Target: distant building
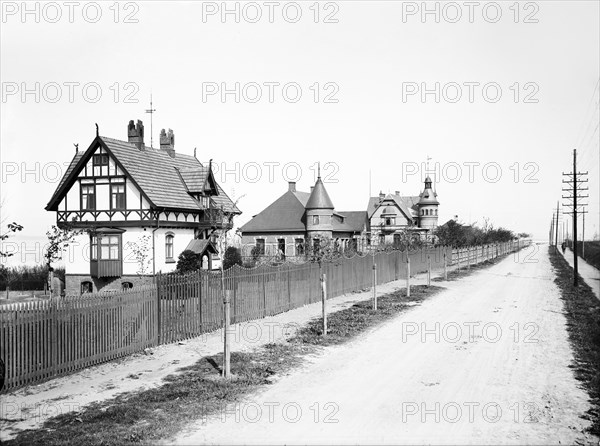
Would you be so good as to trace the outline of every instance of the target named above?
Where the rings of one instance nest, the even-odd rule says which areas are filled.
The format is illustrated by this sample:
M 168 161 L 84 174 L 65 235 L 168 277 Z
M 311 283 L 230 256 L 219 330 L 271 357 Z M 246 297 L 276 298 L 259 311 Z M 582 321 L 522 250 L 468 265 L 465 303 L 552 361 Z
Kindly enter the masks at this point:
M 310 193 L 297 191 L 295 182 L 290 182 L 287 191 L 270 205 L 240 228 L 242 236 L 243 255 L 248 257 L 255 246 L 260 254 L 272 257 L 287 258 L 302 257 L 322 239 L 332 239 L 341 249 L 350 248 L 363 252 L 371 245 L 398 244 L 407 233 L 409 237 L 417 237 L 424 240 L 432 240 L 431 232 L 438 225 L 438 206 L 437 195 L 432 188 L 432 180 L 428 177 L 425 181 L 425 189 L 417 196 L 400 196 L 399 192 L 386 195 L 382 193 L 375 197 L 370 198 L 366 211 L 337 211 L 319 176 Z
M 242 234 L 243 256 L 250 256 L 252 248 L 256 246 L 261 254 L 279 258 L 302 257 L 321 239 L 332 239 L 342 248 L 354 247 L 359 250 L 367 225 L 367 213 L 363 211 L 336 211 L 322 181 L 319 177 L 309 193 L 297 191 L 295 182 L 290 182 L 287 191 L 270 205 L 240 228 Z
M 155 273 L 173 271 L 180 253 L 188 248 L 200 255 L 206 268 L 210 268 L 212 257 L 217 251 L 214 243 L 216 235 L 222 230 L 231 228 L 233 216 L 241 213 L 216 181 L 210 165 L 204 166 L 194 157 L 175 152 L 173 131 L 161 130 L 159 150 L 144 145 L 144 123 L 130 121 L 127 128 L 128 140 L 122 141 L 97 135 L 86 151 L 77 151 L 58 187 L 45 209 L 56 212 L 58 226 L 85 231 L 74 239 L 72 254 L 65 258 L 67 294 L 127 288 L 149 283 Z
M 417 196 L 401 196 L 399 190 L 392 194 L 385 194 L 381 193 L 377 196 L 370 198 L 367 209 L 369 222 L 369 231 L 370 241 L 374 244 L 398 244 L 403 234 L 408 232 L 425 240 L 432 240 L 432 230 L 438 226 L 438 211 L 439 203 L 437 199 L 437 194 L 432 188 L 432 179 L 428 176 L 425 181 L 425 189 Z

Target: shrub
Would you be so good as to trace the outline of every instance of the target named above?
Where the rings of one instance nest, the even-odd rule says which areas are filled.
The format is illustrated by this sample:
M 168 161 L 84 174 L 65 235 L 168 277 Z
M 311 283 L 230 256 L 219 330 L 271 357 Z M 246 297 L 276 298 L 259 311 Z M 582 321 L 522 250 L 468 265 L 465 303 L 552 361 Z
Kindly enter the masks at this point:
M 201 269 L 201 260 L 200 255 L 190 250 L 185 250 L 179 255 L 176 268 L 177 272 L 182 274 L 192 272 Z
M 231 246 L 226 249 L 224 254 L 223 263 L 223 269 L 225 270 L 235 265 L 242 265 L 242 258 L 240 249 L 235 247 Z

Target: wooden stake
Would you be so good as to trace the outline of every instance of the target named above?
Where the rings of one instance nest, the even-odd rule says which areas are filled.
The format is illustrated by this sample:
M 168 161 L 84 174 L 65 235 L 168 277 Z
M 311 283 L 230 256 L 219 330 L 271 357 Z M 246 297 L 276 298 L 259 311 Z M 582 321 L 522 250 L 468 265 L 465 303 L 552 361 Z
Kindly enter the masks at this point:
M 408 252 L 407 253 L 407 270 L 406 285 L 407 291 L 406 293 L 407 297 L 410 297 L 410 258 Z
M 327 336 L 327 313 L 326 308 L 327 286 L 327 280 L 325 272 L 324 274 L 323 272 L 321 281 L 322 285 L 322 307 L 323 329 L 323 336 Z
M 431 284 L 431 259 L 430 255 L 427 255 L 428 264 L 427 277 L 427 286 L 430 286 Z
M 230 328 L 230 291 L 226 290 L 224 293 L 224 328 L 223 326 L 224 334 L 224 348 L 223 371 L 223 377 L 226 379 L 230 378 L 230 338 L 229 334 Z
M 377 310 L 377 293 L 376 289 L 377 285 L 377 269 L 376 264 L 373 264 L 372 268 L 373 272 L 372 276 L 373 282 L 373 288 L 372 286 L 373 292 L 373 310 Z
M 448 281 L 447 270 L 447 257 L 446 252 L 445 250 L 443 255 L 444 259 L 444 280 Z

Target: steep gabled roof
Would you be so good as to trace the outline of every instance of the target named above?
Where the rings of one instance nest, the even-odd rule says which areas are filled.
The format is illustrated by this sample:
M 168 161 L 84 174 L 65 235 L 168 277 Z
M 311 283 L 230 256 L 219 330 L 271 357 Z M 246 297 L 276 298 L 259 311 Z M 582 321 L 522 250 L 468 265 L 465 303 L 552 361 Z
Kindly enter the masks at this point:
M 191 193 L 204 193 L 210 191 L 216 194 L 219 192 L 212 170 L 208 167 L 200 165 L 200 167 L 195 167 L 191 168 L 187 167 L 182 168 L 178 168 L 181 177 L 187 189 Z
M 205 240 L 199 239 L 192 239 L 188 244 L 185 250 L 190 250 L 197 254 L 202 255 L 207 251 L 210 253 L 218 253 L 216 246 L 209 240 L 203 239 Z
M 197 183 L 208 169 L 201 164 L 195 157 L 179 153 L 172 157 L 164 150 L 148 148 L 140 151 L 135 144 L 106 137 L 97 136 L 85 153 L 77 152 L 53 196 L 47 206 L 46 210 L 55 210 L 63 196 L 76 180 L 79 172 L 88 161 L 99 144 L 115 159 L 117 163 L 136 185 L 152 206 L 158 208 L 197 210 L 203 209 L 202 205 L 189 195 L 186 181 L 181 174 L 182 170 L 193 185 Z M 210 197 L 227 211 L 241 213 L 219 185 L 217 184 L 218 196 Z
M 383 200 L 378 196 L 370 198 L 367 209 L 369 220 L 375 212 L 379 207 L 381 202 L 385 200 L 392 200 L 398 207 L 401 211 L 409 220 L 413 220 L 415 213 L 412 209 L 418 202 L 420 198 L 419 196 L 414 197 L 412 196 L 402 196 L 393 194 L 388 194 Z
M 309 198 L 309 194 L 304 192 L 297 192 L 287 191 L 270 205 L 239 229 L 243 232 L 249 233 L 256 232 L 260 233 L 277 232 L 305 232 L 306 228 L 303 219 L 305 211 L 305 206 Z
M 319 177 L 316 182 L 314 187 L 306 204 L 306 209 L 334 209 L 334 206 L 330 198 L 320 177 Z

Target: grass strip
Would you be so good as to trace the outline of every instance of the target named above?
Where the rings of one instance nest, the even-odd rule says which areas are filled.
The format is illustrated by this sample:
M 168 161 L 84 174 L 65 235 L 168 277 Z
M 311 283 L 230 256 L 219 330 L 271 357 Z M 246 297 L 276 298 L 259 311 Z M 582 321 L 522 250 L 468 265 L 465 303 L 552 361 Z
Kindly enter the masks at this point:
M 561 297 L 564 303 L 565 313 L 567 320 L 567 329 L 575 357 L 574 365 L 570 366 L 574 369 L 576 378 L 581 382 L 590 395 L 591 407 L 583 418 L 593 422 L 586 432 L 600 437 L 600 303 L 589 286 L 580 278 L 578 288 L 573 288 L 573 269 L 561 255 L 555 252 L 554 247 L 549 247 L 549 255 L 556 277 L 554 281 L 561 291 Z

